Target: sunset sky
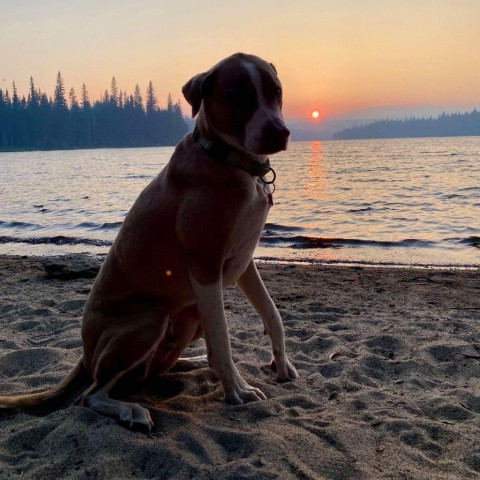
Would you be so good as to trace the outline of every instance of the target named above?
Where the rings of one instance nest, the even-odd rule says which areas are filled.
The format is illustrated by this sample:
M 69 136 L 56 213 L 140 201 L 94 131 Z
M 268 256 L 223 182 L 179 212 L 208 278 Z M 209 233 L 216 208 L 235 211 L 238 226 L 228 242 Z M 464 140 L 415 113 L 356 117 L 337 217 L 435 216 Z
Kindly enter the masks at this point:
M 91 99 L 97 99 L 110 84 L 113 74 L 122 90 L 132 93 L 136 82 L 144 90 L 151 79 L 160 102 L 164 105 L 169 91 L 175 101 L 181 98 L 181 86 L 193 75 L 208 68 L 222 58 L 237 51 L 257 54 L 274 63 L 279 71 L 285 89 L 285 113 L 287 118 L 307 118 L 314 109 L 323 116 L 342 115 L 374 108 L 415 107 L 451 107 L 466 110 L 480 107 L 480 0 L 262 0 L 234 2 L 219 0 L 14 0 L 2 2 L 0 21 L 0 89 L 10 88 L 14 79 L 21 94 L 27 94 L 29 77 L 33 76 L 37 87 L 52 95 L 57 72 L 61 71 L 67 91 L 73 86 L 79 94 L 82 83 L 86 83 Z

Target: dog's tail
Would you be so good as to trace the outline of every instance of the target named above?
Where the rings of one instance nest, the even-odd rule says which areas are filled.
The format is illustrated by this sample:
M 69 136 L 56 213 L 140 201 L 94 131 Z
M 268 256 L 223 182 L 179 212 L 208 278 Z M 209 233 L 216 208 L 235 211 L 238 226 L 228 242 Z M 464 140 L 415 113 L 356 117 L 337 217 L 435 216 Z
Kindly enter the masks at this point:
M 48 410 L 58 408 L 68 398 L 86 384 L 90 377 L 84 365 L 82 356 L 75 366 L 59 384 L 45 391 L 28 394 L 24 394 L 15 396 L 0 396 L 0 412 L 9 409 L 14 409 L 38 411 Z

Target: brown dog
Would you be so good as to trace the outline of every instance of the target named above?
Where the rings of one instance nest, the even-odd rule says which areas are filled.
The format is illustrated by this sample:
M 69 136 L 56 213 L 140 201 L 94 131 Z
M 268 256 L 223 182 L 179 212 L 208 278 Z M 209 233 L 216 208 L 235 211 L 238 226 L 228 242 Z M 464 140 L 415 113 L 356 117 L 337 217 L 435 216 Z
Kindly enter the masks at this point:
M 271 171 L 266 155 L 286 149 L 289 133 L 282 119 L 282 89 L 274 67 L 258 57 L 239 53 L 226 58 L 207 72 L 194 76 L 182 89 L 196 119 L 195 133 L 187 135 L 177 146 L 169 163 L 139 196 L 125 219 L 124 223 L 101 268 L 85 306 L 82 329 L 84 352 L 76 367 L 59 385 L 45 392 L 11 397 L 0 397 L 0 408 L 29 408 L 48 405 L 69 391 L 80 377 L 88 377 L 93 383 L 80 397 L 79 402 L 103 414 L 151 428 L 153 424 L 148 410 L 139 405 L 111 399 L 108 393 L 118 380 L 132 377 L 143 379 L 150 375 L 163 373 L 175 366 L 188 367 L 207 366 L 207 358 L 184 359 L 179 357 L 192 340 L 204 335 L 208 353 L 208 363 L 221 379 L 227 401 L 236 404 L 267 398 L 260 390 L 251 386 L 242 378 L 234 365 L 224 311 L 222 289 L 236 282 L 261 317 L 272 344 L 272 367 L 281 381 L 297 378 L 297 373 L 285 354 L 284 331 L 281 318 L 259 275 L 252 257 L 264 225 L 271 198 L 265 191 L 264 175 Z

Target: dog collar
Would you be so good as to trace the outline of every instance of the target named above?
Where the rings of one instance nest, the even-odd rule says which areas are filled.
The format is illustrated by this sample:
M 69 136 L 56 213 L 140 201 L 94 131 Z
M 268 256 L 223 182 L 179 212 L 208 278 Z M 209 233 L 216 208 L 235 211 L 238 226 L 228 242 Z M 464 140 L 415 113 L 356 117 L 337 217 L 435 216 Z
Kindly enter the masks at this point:
M 199 143 L 213 158 L 221 163 L 231 165 L 244 171 L 253 176 L 259 176 L 264 184 L 273 184 L 276 178 L 275 172 L 271 167 L 268 157 L 264 162 L 259 161 L 257 156 L 251 154 L 239 152 L 220 140 L 216 139 L 209 140 L 201 134 L 196 126 L 192 134 L 195 141 Z M 267 181 L 262 178 L 270 172 L 273 172 L 273 180 Z

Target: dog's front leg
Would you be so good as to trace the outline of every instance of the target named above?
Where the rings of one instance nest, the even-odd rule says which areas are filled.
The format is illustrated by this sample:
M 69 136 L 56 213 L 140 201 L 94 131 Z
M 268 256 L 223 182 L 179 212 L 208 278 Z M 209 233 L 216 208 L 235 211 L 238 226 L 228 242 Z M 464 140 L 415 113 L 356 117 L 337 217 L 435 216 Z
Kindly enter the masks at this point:
M 266 399 L 262 391 L 249 385 L 240 375 L 233 361 L 229 335 L 224 310 L 221 278 L 215 284 L 205 285 L 200 283 L 191 275 L 192 286 L 197 299 L 197 303 L 207 348 L 209 365 L 218 374 L 223 386 L 226 400 L 233 404 L 241 405 L 247 402 Z
M 276 372 L 278 381 L 285 381 L 294 379 L 299 377 L 296 370 L 287 357 L 285 351 L 285 342 L 283 322 L 279 313 L 264 284 L 252 258 L 246 270 L 237 282 L 238 286 L 243 292 L 262 319 L 264 325 L 265 333 L 270 336 L 272 347 L 272 367 Z

